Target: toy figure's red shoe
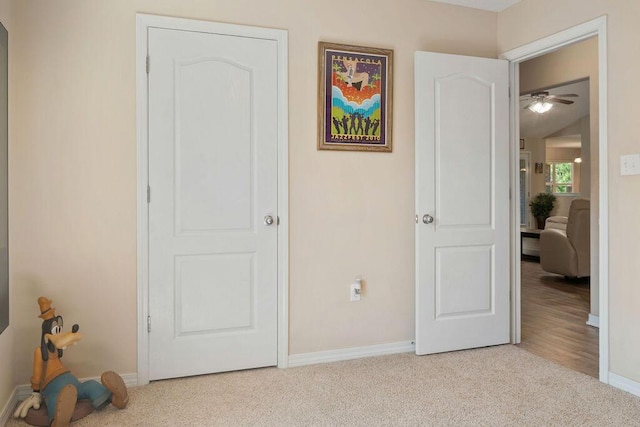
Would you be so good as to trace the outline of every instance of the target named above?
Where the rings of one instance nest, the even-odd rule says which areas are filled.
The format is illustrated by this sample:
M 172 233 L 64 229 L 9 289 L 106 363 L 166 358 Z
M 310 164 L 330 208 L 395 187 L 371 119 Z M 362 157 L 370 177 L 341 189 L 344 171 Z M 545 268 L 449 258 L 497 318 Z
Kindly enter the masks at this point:
M 118 409 L 123 409 L 127 406 L 129 399 L 127 388 L 120 375 L 112 371 L 108 371 L 102 374 L 101 379 L 102 384 L 112 393 L 111 403 Z
M 55 413 L 53 421 L 51 425 L 53 427 L 68 427 L 70 424 L 77 400 L 77 390 L 75 386 L 69 384 L 64 386 L 58 395 L 55 409 Z

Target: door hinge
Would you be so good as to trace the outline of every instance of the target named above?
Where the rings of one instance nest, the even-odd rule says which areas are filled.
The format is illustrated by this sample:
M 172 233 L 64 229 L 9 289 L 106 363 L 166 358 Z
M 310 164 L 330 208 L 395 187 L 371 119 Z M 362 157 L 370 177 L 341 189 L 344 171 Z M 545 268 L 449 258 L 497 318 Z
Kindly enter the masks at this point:
M 508 90 L 508 95 L 510 99 L 511 97 L 511 88 L 509 85 Z M 148 63 L 149 57 L 147 57 L 147 74 L 148 72 Z
M 150 203 L 150 192 L 151 194 L 150 186 L 148 186 L 147 189 L 147 203 Z
M 146 57 L 146 73 L 149 74 L 150 68 L 150 57 L 148 54 Z
M 150 333 L 151 331 L 151 319 L 150 314 L 147 318 L 147 332 Z

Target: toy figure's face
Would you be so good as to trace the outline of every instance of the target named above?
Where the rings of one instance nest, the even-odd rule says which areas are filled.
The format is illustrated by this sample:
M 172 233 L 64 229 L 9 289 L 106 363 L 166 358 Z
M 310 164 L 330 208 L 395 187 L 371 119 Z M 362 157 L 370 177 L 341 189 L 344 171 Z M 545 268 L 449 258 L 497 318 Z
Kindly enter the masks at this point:
M 65 349 L 70 345 L 74 345 L 82 339 L 82 334 L 79 334 L 77 325 L 74 325 L 73 332 L 62 332 L 63 324 L 63 319 L 61 316 L 57 316 L 47 321 L 51 323 L 45 326 L 44 335 L 45 341 L 47 344 L 51 343 L 57 349 Z

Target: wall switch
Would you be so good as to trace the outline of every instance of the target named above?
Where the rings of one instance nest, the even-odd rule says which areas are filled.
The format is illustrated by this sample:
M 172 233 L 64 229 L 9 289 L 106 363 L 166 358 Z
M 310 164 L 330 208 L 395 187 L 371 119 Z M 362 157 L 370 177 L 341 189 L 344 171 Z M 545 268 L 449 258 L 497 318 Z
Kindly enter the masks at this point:
M 351 302 L 355 301 L 359 301 L 361 298 L 361 289 L 362 291 L 361 283 L 361 279 L 355 279 L 357 280 L 350 284 L 350 300 Z
M 628 155 L 624 155 L 620 156 L 620 171 L 621 175 L 636 175 L 640 174 L 640 154 L 632 154 Z

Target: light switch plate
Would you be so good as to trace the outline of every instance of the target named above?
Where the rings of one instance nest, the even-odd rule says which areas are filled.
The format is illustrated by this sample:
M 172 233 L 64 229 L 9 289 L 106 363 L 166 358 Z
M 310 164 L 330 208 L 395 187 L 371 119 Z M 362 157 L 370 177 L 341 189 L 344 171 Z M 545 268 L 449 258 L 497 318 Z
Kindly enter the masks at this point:
M 356 301 L 360 301 L 361 297 L 361 282 L 357 280 L 351 284 L 350 287 L 350 300 L 351 302 Z
M 640 154 L 632 154 L 628 155 L 620 155 L 620 171 L 621 175 L 636 175 L 640 174 Z

